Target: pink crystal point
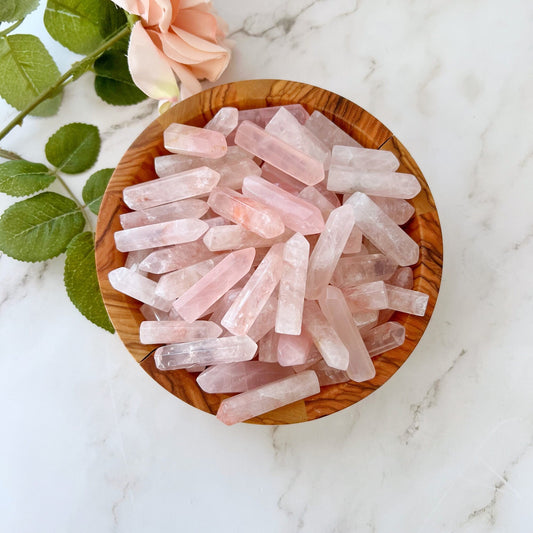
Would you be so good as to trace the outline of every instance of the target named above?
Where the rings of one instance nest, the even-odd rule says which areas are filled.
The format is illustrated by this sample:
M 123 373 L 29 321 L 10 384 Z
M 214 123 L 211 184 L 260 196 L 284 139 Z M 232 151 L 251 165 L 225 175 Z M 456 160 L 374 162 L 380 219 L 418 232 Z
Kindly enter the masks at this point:
M 220 174 L 205 166 L 185 171 L 168 177 L 137 184 L 127 187 L 123 191 L 123 195 L 124 201 L 129 208 L 136 210 L 141 210 L 176 201 L 208 194 L 217 184 L 220 179 Z
M 264 179 L 288 192 L 295 194 L 304 189 L 306 185 L 266 162 L 261 167 L 261 175 Z
M 273 135 L 302 152 L 322 162 L 325 168 L 329 168 L 330 151 L 327 146 L 308 129 L 303 126 L 289 111 L 282 107 L 272 118 L 265 127 L 265 131 Z
M 317 299 L 325 290 L 331 278 L 354 225 L 354 218 L 353 209 L 349 206 L 342 206 L 332 211 L 310 257 L 309 263 L 306 292 L 306 298 L 311 299 Z
M 197 377 L 197 382 L 204 391 L 210 393 L 240 393 L 295 374 L 292 369 L 284 368 L 276 364 L 258 361 L 242 361 L 244 362 L 218 364 L 209 368 Z
M 344 289 L 344 293 L 351 311 L 354 312 L 365 310 L 375 310 L 386 309 L 389 305 L 387 288 L 383 281 L 376 281 L 374 282 L 364 283 Z
M 297 401 L 320 392 L 320 386 L 315 372 L 306 369 L 306 371 L 284 378 L 223 400 L 217 413 L 217 418 L 226 424 L 230 425 L 247 420 L 272 410 Z
M 382 197 L 383 196 L 370 196 L 370 198 L 376 205 L 382 209 L 385 214 L 391 218 L 396 224 L 401 225 L 405 224 L 412 216 L 416 209 L 407 201 L 403 199 Z
M 237 127 L 239 116 L 239 112 L 237 108 L 233 107 L 222 107 L 204 127 L 206 129 L 220 132 L 226 137 Z
M 267 206 L 273 211 L 278 213 L 286 227 L 303 235 L 314 234 L 321 232 L 324 227 L 324 222 L 320 210 L 312 204 L 272 184 L 260 177 L 252 176 L 254 177 L 246 177 L 243 182 L 243 194 L 248 197 L 260 202 Z
M 124 266 L 129 269 L 135 271 L 137 271 L 143 275 L 146 274 L 142 271 L 140 271 L 140 265 L 145 258 L 152 252 L 152 249 L 146 249 L 142 250 L 138 250 L 129 252 Z
M 283 253 L 283 267 L 280 281 L 277 311 L 275 327 L 276 332 L 291 335 L 299 335 L 301 330 L 308 264 L 310 244 L 301 234 L 297 233 L 286 242 Z
M 223 225 L 209 229 L 204 236 L 203 241 L 206 247 L 212 251 L 238 250 L 247 247 L 255 247 L 260 248 L 269 247 L 274 244 L 286 241 L 292 233 L 290 230 L 286 231 L 278 236 L 271 239 L 266 239 L 253 232 L 246 229 L 239 225 Z
M 354 313 L 352 311 L 352 317 L 356 326 L 357 326 L 363 336 L 366 331 L 367 331 L 376 326 L 378 322 L 379 312 L 374 310 L 367 310 L 363 311 L 358 311 Z
M 358 227 L 354 225 L 346 242 L 346 244 L 343 250 L 343 254 L 355 254 L 360 252 L 362 248 L 362 240 L 363 236 L 361 231 Z
M 263 362 L 274 363 L 278 362 L 277 348 L 278 348 L 279 335 L 272 328 L 259 342 L 259 350 L 258 359 Z
M 387 284 L 392 285 L 406 289 L 413 289 L 413 270 L 409 267 L 398 267 L 394 273 L 388 279 Z
M 159 310 L 147 304 L 143 304 L 140 308 L 141 313 L 147 321 L 163 321 L 168 320 L 168 313 Z
M 333 204 L 330 200 L 323 195 L 316 187 L 311 186 L 307 186 L 298 193 L 298 197 L 315 206 L 319 209 L 322 215 L 324 221 L 326 221 L 332 211 L 338 206 Z
M 363 338 L 371 358 L 402 345 L 405 340 L 405 327 L 395 322 L 387 322 L 372 329 L 365 334 Z
M 182 219 L 173 221 L 132 228 L 115 232 L 114 236 L 117 249 L 122 252 L 160 247 L 194 241 L 204 234 L 208 230 L 208 226 L 205 222 L 198 219 Z
M 193 322 L 203 315 L 203 313 L 226 293 L 230 289 L 250 270 L 255 254 L 255 249 L 248 248 L 243 250 L 232 252 L 176 300 L 171 308 L 188 322 Z
M 120 267 L 109 272 L 108 277 L 110 282 L 114 289 L 164 312 L 168 312 L 173 302 L 155 295 L 156 282 L 143 276 L 137 272 L 132 271 L 124 267 Z
M 388 308 L 398 311 L 419 316 L 424 316 L 429 298 L 427 294 L 417 291 L 406 289 L 392 285 L 387 284 L 386 289 L 388 300 Z
M 279 215 L 260 202 L 246 197 L 239 193 L 228 188 L 214 188 L 208 199 L 208 204 L 214 212 L 225 218 L 243 226 L 247 229 L 265 238 L 273 238 L 282 234 L 285 229 L 284 225 Z
M 283 265 L 283 261 L 282 257 L 284 245 L 280 243 L 273 246 L 259 265 L 239 294 L 236 299 L 222 319 L 221 324 L 224 327 L 234 335 L 244 335 L 249 331 L 274 290 L 279 282 Z
M 179 297 L 197 282 L 224 258 L 227 254 L 221 254 L 214 257 L 175 271 L 163 275 L 157 283 L 156 294 L 160 296 L 164 296 L 168 299 L 175 299 Z
M 344 257 L 340 258 L 332 278 L 333 284 L 341 288 L 354 286 L 363 283 L 385 280 L 391 277 L 396 270 L 397 266 L 391 259 L 381 254 L 367 254 Z
M 279 364 L 284 367 L 304 364 L 308 359 L 314 342 L 308 332 L 304 330 L 300 335 L 287 335 L 281 334 L 279 337 L 277 354 Z
M 239 111 L 239 122 L 247 120 L 251 121 L 264 128 L 273 117 L 282 107 L 296 118 L 300 124 L 305 124 L 309 117 L 309 115 L 305 109 L 301 104 L 292 104 L 284 106 L 275 106 L 242 110 Z
M 331 164 L 328 176 L 327 186 L 330 191 L 334 191 L 338 193 L 352 193 L 358 191 L 371 195 L 388 197 L 393 198 L 413 198 L 420 192 L 421 186 L 416 177 L 410 174 L 385 171 L 376 171 L 354 170 L 353 168 L 340 166 Z
M 348 376 L 354 381 L 359 382 L 365 381 L 375 377 L 376 372 L 366 347 L 359 331 L 354 322 L 348 305 L 341 290 L 332 286 L 328 286 L 325 294 L 320 300 L 320 307 L 329 322 L 335 329 L 343 343 L 349 351 L 349 363 L 346 371 Z
M 243 121 L 238 127 L 235 139 L 236 144 L 293 177 L 308 185 L 313 185 L 323 180 L 325 175 L 323 163 L 305 154 L 263 130 L 263 129 L 253 123 L 248 121 Z
M 315 300 L 306 300 L 304 308 L 304 315 L 303 322 L 315 345 L 328 365 L 341 370 L 347 370 L 349 362 L 349 354 L 348 350 L 333 327 L 329 323 Z
M 199 340 L 176 344 L 172 344 L 158 348 L 154 354 L 154 359 L 156 366 L 159 370 L 173 370 L 183 368 L 193 365 L 210 365 L 243 361 L 247 361 L 252 359 L 257 350 L 257 344 L 247 336 L 229 336 L 231 337 L 210 338 L 206 338 Z
M 136 227 L 181 219 L 192 218 L 200 218 L 205 215 L 208 209 L 208 205 L 205 201 L 198 199 L 187 199 L 155 207 L 140 211 L 134 211 L 120 215 L 121 226 L 125 229 L 130 229 Z
M 140 270 L 156 274 L 161 274 L 175 270 L 177 270 L 216 256 L 217 255 L 207 249 L 202 241 L 195 241 L 190 243 L 180 244 L 160 249 L 150 253 L 139 265 Z
M 419 248 L 416 242 L 408 235 L 396 224 L 364 193 L 356 192 L 347 201 L 345 205 L 351 205 L 355 216 L 355 223 L 367 238 L 382 252 L 394 261 L 401 266 L 407 266 L 417 262 L 419 255 Z
M 385 171 L 394 172 L 399 168 L 400 162 L 393 153 L 386 150 L 382 150 L 368 149 L 360 147 L 346 146 L 337 145 L 332 147 L 331 164 L 338 166 L 350 167 L 356 170 L 371 171 Z
M 360 147 L 362 146 L 335 124 L 318 111 L 314 111 L 304 125 L 330 149 L 337 145 Z
M 270 297 L 253 324 L 248 331 L 248 336 L 257 342 L 264 337 L 267 333 L 273 329 L 275 322 L 278 299 L 274 294 L 270 296 Z
M 169 152 L 186 155 L 216 159 L 224 156 L 227 151 L 227 143 L 224 135 L 218 131 L 212 131 L 207 129 L 175 123 L 168 126 L 164 133 L 164 143 L 165 147 Z
M 192 323 L 188 323 L 183 321 L 146 321 L 141 323 L 140 330 L 140 342 L 144 344 L 160 344 L 188 342 L 205 338 L 214 338 L 219 337 L 222 332 L 222 328 L 213 322 L 205 321 L 197 321 Z

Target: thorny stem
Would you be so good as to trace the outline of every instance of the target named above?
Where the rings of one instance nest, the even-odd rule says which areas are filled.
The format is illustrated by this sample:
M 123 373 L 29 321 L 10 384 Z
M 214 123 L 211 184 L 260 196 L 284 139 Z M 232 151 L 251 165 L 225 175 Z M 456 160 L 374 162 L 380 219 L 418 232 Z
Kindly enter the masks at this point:
M 78 73 L 81 68 L 88 63 L 92 63 L 95 59 L 121 39 L 129 34 L 130 30 L 129 26 L 126 25 L 113 34 L 109 39 L 105 41 L 95 50 L 80 61 L 73 64 L 70 69 L 63 74 L 55 83 L 42 93 L 31 103 L 24 109 L 0 131 L 0 140 L 4 138 L 15 126 L 22 124 L 24 118 L 41 103 L 50 97 L 55 95 L 59 88 L 67 82 L 70 82 L 74 76 Z

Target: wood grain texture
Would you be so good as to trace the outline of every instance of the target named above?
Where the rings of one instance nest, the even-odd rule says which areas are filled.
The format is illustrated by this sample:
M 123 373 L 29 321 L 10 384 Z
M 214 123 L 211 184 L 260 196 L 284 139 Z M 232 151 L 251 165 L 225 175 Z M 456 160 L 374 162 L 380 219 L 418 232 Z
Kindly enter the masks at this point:
M 108 282 L 108 272 L 124 265 L 126 255 L 117 251 L 114 245 L 114 232 L 120 230 L 119 215 L 129 211 L 122 200 L 122 191 L 126 186 L 156 178 L 153 166 L 153 158 L 166 153 L 163 146 L 163 131 L 173 121 L 202 127 L 222 106 L 234 106 L 243 109 L 300 103 L 309 111 L 319 110 L 364 146 L 394 152 L 401 162 L 399 171 L 413 173 L 422 184 L 422 192 L 412 201 L 416 213 L 404 228 L 420 246 L 420 260 L 414 267 L 414 289 L 429 293 L 428 310 L 423 318 L 396 312 L 392 318 L 406 327 L 406 340 L 403 346 L 375 358 L 376 376 L 373 380 L 358 384 L 353 382 L 323 387 L 320 394 L 263 415 L 249 421 L 260 424 L 287 424 L 316 419 L 345 408 L 359 401 L 384 384 L 402 365 L 418 343 L 428 324 L 436 302 L 442 274 L 442 238 L 437 210 L 427 182 L 410 154 L 385 126 L 359 106 L 333 93 L 307 84 L 278 80 L 251 80 L 218 86 L 198 94 L 176 105 L 149 125 L 133 143 L 124 155 L 112 176 L 101 205 L 96 232 L 96 261 L 99 281 L 104 301 L 114 326 L 125 345 L 135 359 L 152 378 L 174 395 L 198 409 L 215 414 L 223 398 L 230 395 L 204 393 L 196 384 L 195 375 L 183 370 L 160 372 L 155 366 L 151 351 L 156 347 L 139 344 L 138 336 L 139 326 L 143 318 L 139 310 L 141 303 L 115 291 Z

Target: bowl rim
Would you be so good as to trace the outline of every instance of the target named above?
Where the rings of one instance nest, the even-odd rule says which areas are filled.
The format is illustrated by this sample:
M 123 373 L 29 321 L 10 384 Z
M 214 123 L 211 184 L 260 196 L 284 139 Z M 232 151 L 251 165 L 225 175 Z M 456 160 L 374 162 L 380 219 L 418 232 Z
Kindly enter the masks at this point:
M 434 310 L 442 277 L 443 253 L 442 234 L 436 205 L 426 180 L 413 158 L 392 132 L 373 116 L 355 103 L 327 90 L 308 84 L 286 80 L 260 79 L 228 83 L 209 88 L 177 104 L 158 117 L 140 133 L 123 155 L 112 176 L 103 197 L 97 222 L 95 241 L 96 268 L 103 299 L 111 320 L 124 345 L 145 371 L 169 392 L 198 409 L 215 414 L 221 400 L 232 394 L 211 394 L 203 392 L 196 383 L 195 376 L 184 370 L 161 372 L 155 368 L 152 353 L 157 346 L 143 346 L 138 339 L 138 323 L 143 319 L 139 309 L 141 303 L 116 291 L 110 286 L 107 276 L 110 270 L 124 265 L 126 254 L 118 252 L 114 246 L 113 232 L 120 230 L 119 214 L 129 211 L 121 199 L 124 186 L 154 178 L 153 157 L 165 153 L 162 132 L 168 124 L 176 121 L 202 127 L 221 107 L 232 105 L 244 109 L 293 103 L 300 103 L 309 111 L 317 109 L 366 147 L 393 151 L 402 164 L 398 170 L 414 174 L 422 185 L 422 192 L 412 200 L 415 210 L 413 217 L 404 227 L 408 233 L 419 237 L 420 259 L 413 267 L 414 289 L 429 293 L 428 307 L 424 318 L 396 313 L 394 318 L 406 327 L 406 342 L 400 347 L 374 358 L 376 377 L 368 382 L 360 383 L 350 382 L 323 387 L 317 395 L 252 419 L 248 422 L 260 424 L 285 424 L 313 420 L 341 410 L 363 399 L 386 383 L 405 362 L 423 336 Z

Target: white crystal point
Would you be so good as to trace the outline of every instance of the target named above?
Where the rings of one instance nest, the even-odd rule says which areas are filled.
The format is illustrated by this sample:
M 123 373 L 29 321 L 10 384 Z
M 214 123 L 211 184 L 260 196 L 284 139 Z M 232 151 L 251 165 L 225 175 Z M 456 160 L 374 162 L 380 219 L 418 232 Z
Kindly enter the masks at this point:
M 217 364 L 251 360 L 257 351 L 257 345 L 253 340 L 246 336 L 228 336 L 230 337 L 211 338 L 207 338 L 195 341 L 168 345 L 157 349 L 154 354 L 154 358 L 156 366 L 159 370 L 171 370 L 183 368 L 192 365 L 212 365 Z

